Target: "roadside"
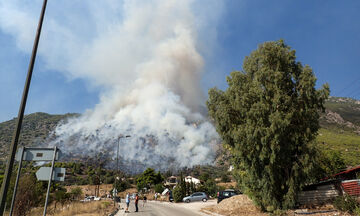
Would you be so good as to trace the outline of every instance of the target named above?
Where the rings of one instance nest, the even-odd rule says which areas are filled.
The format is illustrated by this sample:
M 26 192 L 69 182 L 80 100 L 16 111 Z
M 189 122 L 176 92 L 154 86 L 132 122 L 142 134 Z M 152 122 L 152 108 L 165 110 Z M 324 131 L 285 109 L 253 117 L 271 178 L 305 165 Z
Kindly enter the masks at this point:
M 214 200 L 211 201 L 204 203 L 203 202 L 185 203 L 175 203 L 156 201 L 148 201 L 145 205 L 145 207 L 142 206 L 144 202 L 140 201 L 139 204 L 139 212 L 135 213 L 135 209 L 133 200 L 130 204 L 130 208 L 129 209 L 130 213 L 125 213 L 124 209 L 126 205 L 123 201 L 120 205 L 120 209 L 115 216 L 136 215 L 149 216 L 153 215 L 160 216 L 201 216 L 210 215 L 199 211 L 205 206 L 209 206 L 214 204 Z

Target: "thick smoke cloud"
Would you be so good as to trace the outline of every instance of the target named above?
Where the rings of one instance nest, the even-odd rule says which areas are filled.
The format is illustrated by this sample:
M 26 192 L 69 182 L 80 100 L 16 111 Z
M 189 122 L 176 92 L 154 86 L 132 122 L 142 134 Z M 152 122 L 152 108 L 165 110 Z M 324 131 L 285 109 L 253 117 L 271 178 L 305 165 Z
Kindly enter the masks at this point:
M 206 1 L 206 9 L 192 1 L 112 1 L 104 1 L 100 3 L 93 1 L 76 1 L 63 7 L 68 9 L 66 16 L 49 5 L 40 54 L 45 61 L 46 67 L 63 72 L 70 78 L 80 78 L 88 80 L 91 85 L 103 88 L 98 105 L 79 116 L 59 125 L 54 132 L 56 139 L 49 145 L 57 145 L 65 152 L 83 155 L 89 155 L 105 151 L 115 156 L 119 135 L 131 135 L 131 138 L 120 138 L 120 156 L 127 161 L 138 161 L 147 166 L 155 166 L 160 169 L 170 166 L 191 166 L 197 164 L 211 163 L 214 158 L 217 136 L 215 129 L 207 120 L 203 111 L 205 98 L 202 92 L 200 83 L 203 71 L 204 61 L 198 50 L 208 50 L 207 45 L 211 46 L 211 38 L 215 37 L 215 21 L 219 13 L 209 13 L 220 10 L 222 6 L 215 2 Z M 28 50 L 32 37 L 28 37 L 30 30 L 34 26 L 37 15 L 28 8 L 15 1 L 6 1 L 0 4 L 0 29 L 15 36 L 19 49 Z M 207 25 L 206 19 L 213 22 L 214 26 Z M 29 23 L 23 27 L 17 25 L 24 22 Z M 199 41 L 205 35 L 206 31 L 209 36 Z M 12 22 L 7 21 L 8 17 L 12 17 Z

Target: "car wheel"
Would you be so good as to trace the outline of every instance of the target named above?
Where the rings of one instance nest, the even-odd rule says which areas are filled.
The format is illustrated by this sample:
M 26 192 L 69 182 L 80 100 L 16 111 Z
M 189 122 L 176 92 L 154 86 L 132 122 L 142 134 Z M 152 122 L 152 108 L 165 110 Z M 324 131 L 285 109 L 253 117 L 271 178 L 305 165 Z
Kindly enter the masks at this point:
M 191 201 L 188 199 L 184 201 L 187 203 L 189 203 Z
M 207 202 L 207 199 L 205 198 L 202 199 L 203 202 Z

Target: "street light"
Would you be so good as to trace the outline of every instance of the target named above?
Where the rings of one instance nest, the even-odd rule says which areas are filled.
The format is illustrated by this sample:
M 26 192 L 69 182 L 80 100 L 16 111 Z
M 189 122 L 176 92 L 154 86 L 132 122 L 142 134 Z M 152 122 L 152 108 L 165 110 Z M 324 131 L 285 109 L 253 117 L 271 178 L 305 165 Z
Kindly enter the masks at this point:
M 118 181 L 120 177 L 119 176 L 119 151 L 120 139 L 123 138 L 128 138 L 132 136 L 129 135 L 119 135 L 118 138 L 117 154 L 117 168 L 116 166 L 117 172 L 117 177 L 115 179 L 114 197 L 114 205 L 115 207 L 116 197 L 117 197 L 115 191 L 117 192 L 116 186 L 117 188 L 118 184 Z
M 117 173 L 119 176 L 119 151 L 120 139 L 123 138 L 128 138 L 132 136 L 128 135 L 125 135 L 127 136 L 121 135 L 118 137 L 117 155 Z

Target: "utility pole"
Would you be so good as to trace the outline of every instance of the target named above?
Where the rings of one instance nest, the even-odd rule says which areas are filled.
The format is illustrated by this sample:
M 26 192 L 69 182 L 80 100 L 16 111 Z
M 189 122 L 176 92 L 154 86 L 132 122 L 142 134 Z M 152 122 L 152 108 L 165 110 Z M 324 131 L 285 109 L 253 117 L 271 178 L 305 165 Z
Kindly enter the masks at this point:
M 118 186 L 119 178 L 120 178 L 119 173 L 119 153 L 120 139 L 123 138 L 128 138 L 132 136 L 128 135 L 125 135 L 127 136 L 121 135 L 119 137 L 118 135 L 117 156 L 117 160 L 116 171 L 117 175 L 115 179 L 115 190 L 117 191 L 116 187 Z M 114 192 L 114 207 L 115 205 L 116 199 L 116 195 Z
M 16 127 L 11 144 L 10 151 L 7 162 L 4 179 L 2 184 L 0 202 L 0 215 L 3 215 L 4 209 L 5 211 L 5 206 L 6 198 L 13 168 L 14 161 L 18 143 L 25 108 L 32 75 L 33 70 L 36 57 L 39 40 L 40 36 L 46 7 L 47 3 L 47 0 L 44 0 L 43 3 L 41 12 L 38 25 L 35 39 L 32 52 L 25 84 L 24 88 L 21 102 L 16 123 Z

